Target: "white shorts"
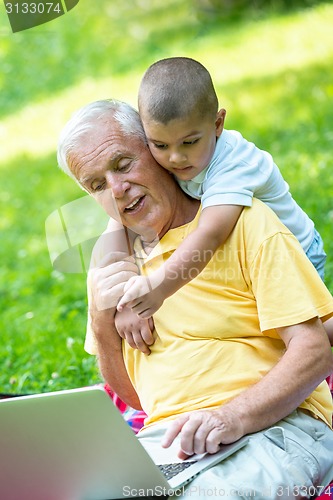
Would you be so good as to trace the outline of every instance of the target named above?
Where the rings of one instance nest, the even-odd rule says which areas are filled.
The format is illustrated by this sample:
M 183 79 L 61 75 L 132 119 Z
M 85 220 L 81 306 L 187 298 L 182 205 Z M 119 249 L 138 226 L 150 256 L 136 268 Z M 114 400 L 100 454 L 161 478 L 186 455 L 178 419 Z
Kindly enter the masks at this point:
M 289 416 L 279 422 L 273 427 L 251 435 L 249 443 L 224 461 L 204 472 L 174 494 L 173 498 L 209 500 L 223 498 L 231 500 L 236 499 L 250 499 L 263 500 L 297 498 L 307 498 L 319 495 L 333 478 L 333 431 L 324 423 L 320 420 L 316 419 L 300 410 L 296 410 Z M 148 449 L 150 444 L 160 440 L 167 427 L 167 423 L 151 426 L 138 434 L 141 443 Z

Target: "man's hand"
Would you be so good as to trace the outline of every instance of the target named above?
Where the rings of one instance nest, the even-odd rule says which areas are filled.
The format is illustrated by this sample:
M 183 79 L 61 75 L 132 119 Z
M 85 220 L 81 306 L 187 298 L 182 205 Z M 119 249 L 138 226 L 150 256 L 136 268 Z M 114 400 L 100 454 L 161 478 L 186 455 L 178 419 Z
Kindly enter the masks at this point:
M 130 346 L 134 349 L 138 349 L 145 354 L 149 355 L 151 351 L 149 347 L 154 344 L 155 340 L 153 333 L 154 329 L 154 323 L 152 318 L 147 319 L 149 320 L 139 318 L 130 308 L 124 308 L 122 312 L 117 312 L 115 318 L 115 325 L 120 337 L 127 341 Z
M 126 306 L 132 309 L 137 315 L 143 319 L 148 319 L 161 307 L 166 297 L 160 284 L 161 284 L 160 279 L 155 280 L 152 276 L 147 277 L 143 276 L 135 276 L 130 279 L 124 288 L 125 293 L 117 306 L 117 310 L 120 311 Z
M 95 267 L 91 267 L 88 274 L 88 284 L 92 294 L 92 298 L 97 309 L 98 310 L 108 309 L 116 306 L 119 299 L 123 294 L 125 285 L 130 278 L 137 275 L 137 267 L 133 258 L 121 252 L 114 252 L 108 254 L 102 259 L 98 263 Z
M 216 453 L 219 449 L 220 444 L 227 444 L 232 443 L 243 437 L 244 433 L 242 422 L 236 414 L 228 410 L 227 406 L 214 410 L 203 410 L 190 412 L 182 415 L 173 421 L 166 432 L 162 441 L 162 446 L 166 448 L 170 446 L 178 435 L 180 436 L 180 450 L 178 454 L 179 458 L 185 459 L 194 454 L 210 453 L 211 454 Z

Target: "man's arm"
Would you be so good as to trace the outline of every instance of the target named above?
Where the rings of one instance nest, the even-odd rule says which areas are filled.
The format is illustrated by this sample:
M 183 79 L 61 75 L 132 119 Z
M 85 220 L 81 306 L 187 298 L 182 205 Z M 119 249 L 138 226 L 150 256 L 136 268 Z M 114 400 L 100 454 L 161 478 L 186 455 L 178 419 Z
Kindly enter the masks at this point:
M 331 345 L 333 348 L 333 317 L 324 322 L 324 327 L 328 336 Z
M 103 378 L 117 395 L 126 403 L 133 408 L 138 409 L 142 409 L 139 399 L 130 381 L 124 364 L 122 352 L 122 340 L 117 331 L 114 322 L 114 315 L 115 311 L 110 309 L 102 311 L 96 311 L 90 307 L 90 313 L 92 320 L 92 327 L 96 343 L 97 355 L 98 363 L 101 374 Z
M 182 459 L 194 453 L 202 453 L 206 451 L 213 454 L 217 451 L 220 443 L 226 444 L 234 442 L 244 435 L 262 430 L 274 424 L 297 408 L 325 378 L 333 370 L 333 357 L 327 336 L 320 320 L 315 318 L 304 323 L 277 329 L 286 346 L 285 353 L 277 364 L 257 383 L 226 404 L 215 410 L 207 410 L 188 413 L 174 420 L 166 433 L 162 444 L 166 447 L 170 446 L 176 436 L 180 433 L 181 443 L 181 451 L 179 455 Z
M 129 277 L 133 276 L 137 269 L 132 259 L 125 261 L 119 260 L 125 255 L 113 253 L 107 255 L 100 261 L 99 265 L 90 269 L 87 282 L 88 290 L 89 312 L 90 319 L 89 324 L 94 338 L 100 370 L 104 380 L 108 383 L 112 390 L 118 394 L 121 399 L 132 407 L 137 409 L 141 409 L 139 399 L 133 386 L 128 376 L 124 363 L 122 351 L 122 341 L 115 327 L 115 305 L 122 294 L 124 285 Z

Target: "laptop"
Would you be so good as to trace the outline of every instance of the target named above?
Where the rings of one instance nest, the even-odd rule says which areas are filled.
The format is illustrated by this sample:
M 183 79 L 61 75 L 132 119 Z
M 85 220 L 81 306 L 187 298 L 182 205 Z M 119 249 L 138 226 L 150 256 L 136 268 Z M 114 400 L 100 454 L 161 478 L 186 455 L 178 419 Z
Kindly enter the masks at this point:
M 226 458 L 246 444 L 249 438 L 245 437 L 233 444 L 223 446 L 217 454 L 190 458 L 183 462 L 177 458 L 175 449 L 167 450 L 160 448 L 161 455 L 171 454 L 171 465 L 166 477 L 161 470 L 165 465 L 158 455 L 158 450 L 146 450 L 101 385 L 85 388 L 11 398 L 0 401 L 0 497 L 6 500 L 105 500 L 140 497 L 167 496 L 178 491 L 197 474 Z M 177 475 L 172 474 L 177 467 L 187 467 Z

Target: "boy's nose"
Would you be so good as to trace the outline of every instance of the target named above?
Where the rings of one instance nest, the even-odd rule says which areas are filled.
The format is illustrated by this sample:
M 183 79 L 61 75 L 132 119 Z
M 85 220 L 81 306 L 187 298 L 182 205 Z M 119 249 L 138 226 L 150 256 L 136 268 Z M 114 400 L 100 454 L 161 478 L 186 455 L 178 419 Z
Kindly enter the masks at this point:
M 180 164 L 185 162 L 187 158 L 186 155 L 178 151 L 174 151 L 170 153 L 169 159 L 170 163 Z

